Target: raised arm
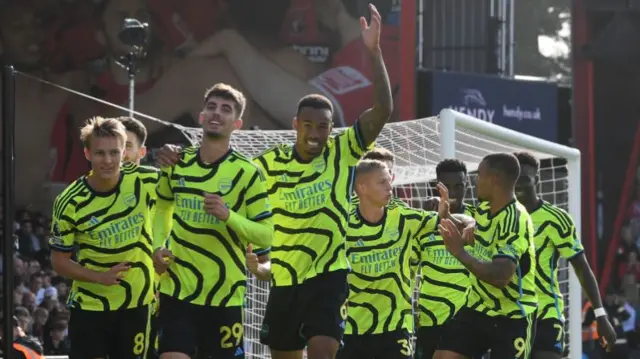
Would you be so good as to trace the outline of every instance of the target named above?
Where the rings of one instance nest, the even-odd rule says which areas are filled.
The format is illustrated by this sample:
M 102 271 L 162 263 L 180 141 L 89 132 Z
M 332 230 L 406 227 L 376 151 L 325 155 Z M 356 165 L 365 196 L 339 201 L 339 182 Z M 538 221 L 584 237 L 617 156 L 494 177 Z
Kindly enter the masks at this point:
M 362 30 L 362 37 L 366 47 L 368 48 L 371 54 L 373 63 L 373 80 L 374 92 L 373 107 L 365 111 L 360 117 L 357 123 L 365 146 L 372 144 L 376 139 L 384 126 L 389 120 L 393 112 L 393 96 L 389 78 L 383 58 L 380 46 L 381 22 L 381 17 L 374 5 L 370 4 L 371 20 L 369 25 L 364 18 L 360 19 Z

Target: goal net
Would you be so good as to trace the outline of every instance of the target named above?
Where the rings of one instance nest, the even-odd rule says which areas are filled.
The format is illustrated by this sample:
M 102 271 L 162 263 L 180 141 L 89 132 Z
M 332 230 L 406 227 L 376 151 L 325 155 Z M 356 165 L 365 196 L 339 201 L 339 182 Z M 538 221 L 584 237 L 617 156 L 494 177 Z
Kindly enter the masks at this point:
M 482 157 L 491 153 L 525 151 L 533 153 L 542 163 L 539 192 L 544 199 L 569 211 L 576 223 L 580 224 L 580 185 L 579 152 L 575 150 L 509 130 L 450 110 L 443 110 L 439 116 L 398 123 L 391 123 L 386 126 L 376 142 L 377 146 L 385 147 L 394 153 L 396 161 L 394 166 L 396 194 L 414 207 L 422 207 L 426 199 L 434 195 L 435 166 L 441 159 L 455 157 L 465 162 L 470 173 L 466 202 L 476 203 L 475 184 L 476 169 Z M 259 343 L 259 333 L 269 290 L 268 283 L 249 278 L 248 282 L 245 323 L 246 354 L 248 358 L 269 358 L 268 349 Z M 564 261 L 559 268 L 559 280 L 566 304 L 565 309 L 567 341 L 571 359 L 581 357 L 581 293 L 577 279 Z M 277 144 L 294 142 L 296 134 L 292 131 L 237 131 L 232 141 L 233 147 L 249 156 L 254 156 Z M 336 129 L 336 134 L 344 129 Z

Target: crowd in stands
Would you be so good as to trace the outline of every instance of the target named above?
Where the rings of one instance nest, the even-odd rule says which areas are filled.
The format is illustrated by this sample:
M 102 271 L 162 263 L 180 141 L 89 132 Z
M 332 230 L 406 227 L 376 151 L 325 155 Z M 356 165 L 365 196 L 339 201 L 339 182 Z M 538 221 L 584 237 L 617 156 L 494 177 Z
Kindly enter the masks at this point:
M 615 263 L 616 269 L 612 288 L 609 289 L 604 299 L 604 305 L 610 316 L 612 323 L 617 329 L 619 338 L 623 339 L 617 347 L 621 350 L 617 353 L 613 353 L 605 356 L 613 358 L 637 358 L 640 354 L 640 229 L 640 167 L 638 167 L 638 174 L 634 188 L 634 195 L 625 220 L 620 232 L 621 238 Z M 586 322 L 594 320 L 587 315 Z M 589 347 L 585 346 L 585 352 L 589 352 Z
M 67 336 L 69 316 L 69 312 L 65 305 L 70 283 L 65 279 L 57 275 L 50 266 L 48 242 L 50 219 L 41 214 L 28 211 L 19 211 L 15 217 L 15 233 L 16 249 L 14 257 L 14 284 L 13 289 L 14 311 L 13 315 L 17 318 L 18 324 L 27 335 L 37 338 L 43 346 L 45 355 L 67 355 L 69 347 Z

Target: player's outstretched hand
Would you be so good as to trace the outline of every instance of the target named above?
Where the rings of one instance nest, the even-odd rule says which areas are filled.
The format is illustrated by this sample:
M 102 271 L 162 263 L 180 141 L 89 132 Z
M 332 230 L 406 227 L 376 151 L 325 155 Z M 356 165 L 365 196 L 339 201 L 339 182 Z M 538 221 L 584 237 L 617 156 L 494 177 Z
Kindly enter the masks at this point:
M 381 16 L 374 4 L 369 4 L 369 9 L 371 16 L 370 22 L 368 24 L 365 17 L 360 17 L 360 22 L 362 33 L 362 38 L 365 45 L 371 52 L 375 52 L 380 51 L 380 37 L 382 25 L 382 21 Z
M 439 231 L 442 237 L 443 237 L 444 243 L 447 249 L 454 257 L 458 257 L 460 253 L 464 250 L 465 241 L 460 233 L 457 228 L 454 222 L 449 219 L 442 219 L 439 225 Z
M 438 213 L 441 218 L 450 218 L 450 212 L 449 193 L 447 188 L 443 183 L 439 182 L 436 187 L 440 195 L 440 199 L 438 205 Z
M 252 274 L 256 275 L 258 272 L 258 264 L 259 266 L 258 256 L 254 253 L 253 252 L 252 246 L 253 245 L 249 244 L 247 249 L 246 260 L 247 267 Z
M 172 252 L 166 248 L 162 247 L 155 250 L 152 257 L 155 271 L 159 274 L 163 274 L 168 268 L 171 263 L 171 261 L 175 258 Z
M 208 213 L 214 216 L 218 219 L 222 221 L 227 221 L 230 214 L 229 209 L 223 199 L 218 195 L 204 192 L 204 210 Z
M 182 147 L 170 144 L 166 144 L 156 153 L 157 159 L 157 166 L 162 167 L 172 166 L 178 163 L 180 159 L 180 154 Z
M 125 273 L 131 268 L 130 263 L 126 262 L 122 262 L 112 267 L 108 270 L 106 272 L 102 272 L 97 278 L 97 282 L 104 285 L 110 286 L 119 284 L 121 279 L 125 276 Z
M 607 316 L 603 316 L 598 318 L 597 319 L 597 328 L 599 336 L 600 343 L 605 350 L 608 352 L 612 351 L 615 344 L 617 338 L 615 330 L 609 320 Z

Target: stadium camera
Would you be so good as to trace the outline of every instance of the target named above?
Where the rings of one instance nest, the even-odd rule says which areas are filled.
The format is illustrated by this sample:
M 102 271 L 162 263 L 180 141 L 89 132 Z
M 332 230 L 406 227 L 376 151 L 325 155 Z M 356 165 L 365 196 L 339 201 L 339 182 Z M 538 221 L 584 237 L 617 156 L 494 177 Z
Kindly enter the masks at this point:
M 129 79 L 129 117 L 133 117 L 134 108 L 135 86 L 135 79 L 137 71 L 137 62 L 140 57 L 144 56 L 147 44 L 149 28 L 148 24 L 133 18 L 125 18 L 120 31 L 118 37 L 123 44 L 132 47 L 130 51 L 116 62 L 128 71 Z
M 130 18 L 125 18 L 122 27 L 118 35 L 119 39 L 126 45 L 133 47 L 145 47 L 148 36 L 148 23 L 144 23 L 136 19 Z

